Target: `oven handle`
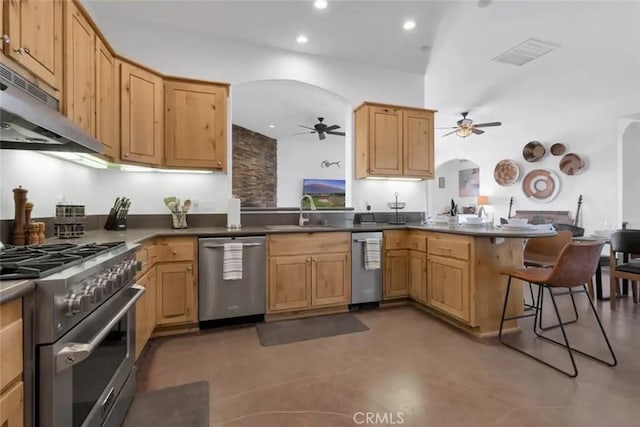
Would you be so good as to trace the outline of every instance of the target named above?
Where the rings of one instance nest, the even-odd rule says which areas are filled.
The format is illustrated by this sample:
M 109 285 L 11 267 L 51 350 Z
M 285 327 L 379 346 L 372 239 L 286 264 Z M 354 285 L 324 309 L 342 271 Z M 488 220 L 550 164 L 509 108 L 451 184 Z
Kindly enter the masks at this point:
M 130 287 L 137 291 L 135 294 L 115 316 L 87 343 L 70 343 L 56 353 L 56 362 L 57 372 L 60 372 L 73 366 L 86 359 L 97 347 L 108 334 L 111 330 L 120 320 L 130 310 L 145 291 L 145 287 L 135 284 Z

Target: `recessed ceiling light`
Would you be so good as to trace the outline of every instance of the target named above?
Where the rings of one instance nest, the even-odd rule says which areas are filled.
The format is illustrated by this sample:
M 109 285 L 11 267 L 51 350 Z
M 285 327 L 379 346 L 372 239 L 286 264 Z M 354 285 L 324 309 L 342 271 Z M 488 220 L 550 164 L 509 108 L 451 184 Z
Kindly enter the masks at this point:
M 408 20 L 404 22 L 403 27 L 406 30 L 411 30 L 415 28 L 416 26 L 416 22 L 413 20 Z
M 304 44 L 308 42 L 308 38 L 304 35 L 299 35 L 296 39 L 296 41 L 300 44 Z
M 275 128 L 275 125 L 271 124 L 267 126 L 270 128 Z
M 326 0 L 316 0 L 314 3 L 314 7 L 321 10 L 324 9 L 326 9 L 328 4 Z

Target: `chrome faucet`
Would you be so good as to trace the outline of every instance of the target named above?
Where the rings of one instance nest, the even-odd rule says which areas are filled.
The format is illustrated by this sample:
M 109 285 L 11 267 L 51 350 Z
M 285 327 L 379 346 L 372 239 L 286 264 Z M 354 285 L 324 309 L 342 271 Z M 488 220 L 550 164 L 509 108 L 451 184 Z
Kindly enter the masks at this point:
M 300 201 L 300 211 L 299 222 L 299 226 L 303 226 L 307 223 L 309 222 L 309 216 L 305 217 L 303 213 L 303 208 L 304 200 L 307 199 L 309 200 L 311 210 L 313 211 L 317 210 L 314 202 L 311 196 L 304 194 L 306 195 L 303 195 Z

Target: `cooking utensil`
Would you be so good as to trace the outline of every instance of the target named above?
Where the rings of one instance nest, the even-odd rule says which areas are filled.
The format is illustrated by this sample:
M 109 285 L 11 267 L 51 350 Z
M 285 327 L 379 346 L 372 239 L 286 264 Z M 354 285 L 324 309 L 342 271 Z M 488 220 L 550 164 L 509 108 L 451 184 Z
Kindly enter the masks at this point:
M 192 203 L 190 199 L 186 199 L 182 207 L 182 211 L 183 213 L 187 213 L 190 208 Z
M 168 207 L 172 213 L 177 213 L 177 206 L 176 201 L 169 201 L 167 204 Z
M 175 196 L 168 196 L 170 197 L 166 197 L 163 199 L 166 206 L 170 209 L 172 209 L 169 207 L 169 203 L 174 202 L 174 204 L 177 200 Z

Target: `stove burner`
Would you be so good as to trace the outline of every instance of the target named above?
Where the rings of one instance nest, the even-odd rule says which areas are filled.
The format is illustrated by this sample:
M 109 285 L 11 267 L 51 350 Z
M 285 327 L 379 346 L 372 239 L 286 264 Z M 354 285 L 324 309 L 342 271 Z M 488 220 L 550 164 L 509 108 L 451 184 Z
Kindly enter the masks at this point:
M 67 243 L 12 247 L 0 252 L 0 280 L 9 280 L 37 278 L 59 271 L 69 266 L 81 263 L 85 260 L 124 244 L 124 242 L 108 242 L 110 243 L 98 244 L 92 243 L 84 245 L 79 245 Z

